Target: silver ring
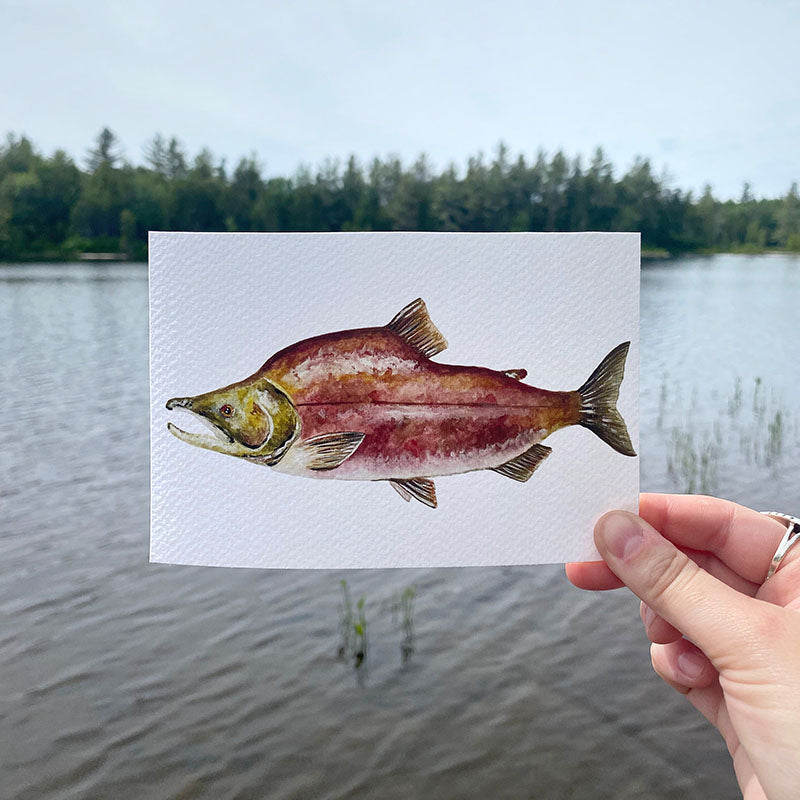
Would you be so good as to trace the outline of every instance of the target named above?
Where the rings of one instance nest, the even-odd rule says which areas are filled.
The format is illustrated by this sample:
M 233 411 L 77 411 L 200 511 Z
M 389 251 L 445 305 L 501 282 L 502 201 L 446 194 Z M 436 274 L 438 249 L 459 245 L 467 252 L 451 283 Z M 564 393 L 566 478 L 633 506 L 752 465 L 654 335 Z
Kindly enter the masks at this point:
M 788 524 L 787 529 L 772 559 L 768 572 L 764 581 L 765 582 L 775 573 L 786 554 L 792 546 L 800 541 L 800 519 L 795 517 L 778 512 L 771 511 L 759 512 Z

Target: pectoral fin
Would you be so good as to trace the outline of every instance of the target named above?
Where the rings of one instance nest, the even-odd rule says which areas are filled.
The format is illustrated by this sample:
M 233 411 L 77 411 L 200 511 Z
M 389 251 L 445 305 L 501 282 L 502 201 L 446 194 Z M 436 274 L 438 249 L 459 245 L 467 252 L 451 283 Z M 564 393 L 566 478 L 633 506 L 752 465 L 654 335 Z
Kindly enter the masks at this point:
M 291 448 L 294 455 L 306 469 L 315 470 L 329 470 L 336 469 L 354 453 L 364 439 L 364 434 L 359 432 L 339 432 L 331 434 L 322 434 L 297 443 Z
M 491 470 L 517 481 L 524 482 L 528 480 L 542 461 L 553 451 L 550 447 L 540 444 L 535 444 L 530 448 L 519 456 Z
M 412 479 L 390 479 L 389 482 L 402 498 L 408 502 L 413 497 L 423 504 L 433 508 L 437 508 L 437 502 L 434 481 L 424 478 L 414 478 Z

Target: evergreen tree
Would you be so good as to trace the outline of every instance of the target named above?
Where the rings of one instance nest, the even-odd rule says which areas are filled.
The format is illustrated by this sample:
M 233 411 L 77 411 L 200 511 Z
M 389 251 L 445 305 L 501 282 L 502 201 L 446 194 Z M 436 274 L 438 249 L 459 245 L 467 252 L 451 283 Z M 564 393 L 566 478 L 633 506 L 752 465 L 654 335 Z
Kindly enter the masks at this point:
M 797 182 L 793 182 L 789 190 L 782 200 L 777 216 L 778 227 L 777 232 L 778 242 L 783 243 L 787 250 L 800 252 L 800 195 Z
M 106 127 L 97 135 L 95 146 L 88 151 L 87 158 L 87 164 L 90 172 L 94 172 L 103 167 L 113 168 L 117 166 L 121 156 L 121 146 L 116 136 L 110 129 Z
M 228 206 L 227 229 L 234 231 L 252 231 L 258 229 L 256 212 L 263 185 L 260 167 L 254 154 L 249 157 L 241 159 L 235 168 L 228 191 Z
M 316 171 L 302 165 L 291 178 L 273 177 L 265 180 L 255 154 L 239 160 L 231 175 L 207 148 L 190 160 L 178 139 L 157 134 L 143 148 L 145 166 L 135 167 L 122 161 L 120 142 L 110 129 L 104 128 L 89 151 L 86 170 L 80 170 L 62 150 L 44 158 L 27 137 L 9 134 L 0 146 L 0 259 L 70 256 L 79 249 L 121 251 L 138 258 L 145 257 L 148 230 L 340 231 L 351 230 L 432 230 L 461 231 L 546 230 L 640 230 L 644 247 L 676 252 L 694 249 L 758 250 L 772 248 L 800 251 L 800 194 L 795 182 L 782 198 L 757 199 L 746 183 L 738 200 L 719 201 L 707 185 L 698 199 L 671 186 L 668 175 L 655 175 L 648 160 L 639 157 L 619 179 L 601 148 L 596 149 L 587 168 L 561 151 L 549 157 L 541 150 L 531 162 L 521 154 L 514 158 L 502 141 L 489 162 L 480 154 L 469 158 L 463 173 L 452 163 L 437 174 L 423 154 L 407 167 L 395 156 L 372 159 L 366 172 L 353 155 L 344 164 L 328 158 Z
M 159 132 L 143 149 L 145 160 L 153 172 L 163 177 L 170 177 L 169 166 L 169 151 L 167 142 Z

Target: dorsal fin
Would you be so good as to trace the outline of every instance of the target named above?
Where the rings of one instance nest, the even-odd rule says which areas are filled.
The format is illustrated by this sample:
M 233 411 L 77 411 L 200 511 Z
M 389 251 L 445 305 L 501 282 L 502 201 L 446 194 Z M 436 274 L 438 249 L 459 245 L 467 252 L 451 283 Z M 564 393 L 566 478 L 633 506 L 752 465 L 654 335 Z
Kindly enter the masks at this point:
M 424 478 L 415 478 L 411 479 L 390 479 L 389 481 L 393 488 L 399 493 L 402 498 L 408 502 L 412 497 L 416 499 L 420 502 L 432 508 L 437 508 L 437 503 L 435 485 L 432 480 Z
M 353 454 L 363 440 L 365 435 L 359 432 L 338 432 L 330 434 L 322 434 L 297 443 L 292 448 L 295 458 L 300 458 L 303 465 L 306 469 L 319 471 L 336 469 Z
M 503 372 L 506 376 L 515 380 L 520 380 L 524 379 L 527 375 L 527 370 L 523 369 L 512 369 L 508 370 L 504 370 Z
M 429 358 L 447 348 L 447 342 L 431 320 L 424 302 L 421 298 L 418 298 L 401 310 L 386 326 L 424 356 Z
M 537 443 L 520 455 L 513 459 L 497 467 L 490 469 L 500 474 L 520 482 L 524 482 L 528 480 L 542 461 L 553 451 L 550 447 Z

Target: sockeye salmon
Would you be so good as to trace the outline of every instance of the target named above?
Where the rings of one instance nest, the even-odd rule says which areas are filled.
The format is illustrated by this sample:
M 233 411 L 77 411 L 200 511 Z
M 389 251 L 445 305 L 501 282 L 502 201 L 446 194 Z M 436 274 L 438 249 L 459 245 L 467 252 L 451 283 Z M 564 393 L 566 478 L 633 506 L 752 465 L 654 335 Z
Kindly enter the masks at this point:
M 526 369 L 498 371 L 482 367 L 447 365 L 430 360 L 448 344 L 430 319 L 424 302 L 419 298 L 400 311 L 387 326 L 333 332 L 301 341 L 276 353 L 252 377 L 195 397 L 170 398 L 165 407 L 190 411 L 209 424 L 216 436 L 186 432 L 168 422 L 168 428 L 176 437 L 192 445 L 249 460 L 295 476 L 352 480 L 387 480 L 407 502 L 412 497 L 433 508 L 437 503 L 433 477 L 489 469 L 520 482 L 527 481 L 552 449 L 540 442 L 558 429 L 573 425 L 585 426 L 622 455 L 636 456 L 625 423 L 616 406 L 630 341 L 614 347 L 580 388 L 574 391 L 548 391 L 525 384 Z

